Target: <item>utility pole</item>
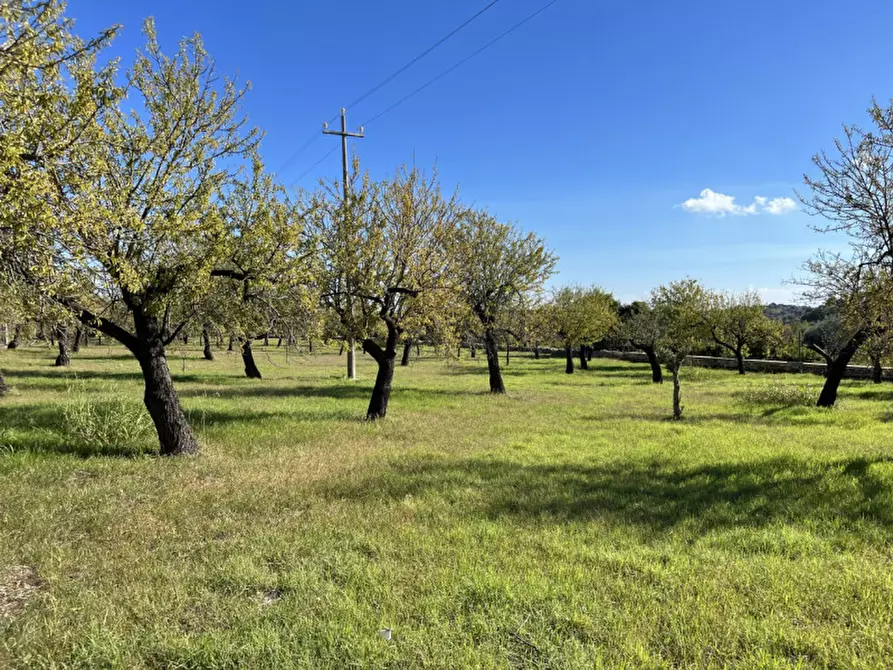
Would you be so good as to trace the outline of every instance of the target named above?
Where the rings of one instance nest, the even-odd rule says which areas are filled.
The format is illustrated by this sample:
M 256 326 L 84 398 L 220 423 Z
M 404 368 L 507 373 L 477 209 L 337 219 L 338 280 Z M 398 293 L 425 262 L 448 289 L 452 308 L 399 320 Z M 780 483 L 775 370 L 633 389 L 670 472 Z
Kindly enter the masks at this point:
M 342 174 L 343 196 L 343 211 L 345 216 L 347 215 L 350 192 L 349 179 L 348 150 L 348 138 L 364 139 L 364 130 L 361 126 L 358 133 L 350 133 L 347 129 L 346 108 L 341 108 L 341 127 L 340 131 L 329 130 L 327 121 L 323 126 L 323 134 L 340 136 L 342 146 Z M 347 379 L 356 379 L 355 341 L 353 334 L 349 332 L 347 342 Z M 352 320 L 353 312 L 352 297 L 348 294 L 348 311 Z

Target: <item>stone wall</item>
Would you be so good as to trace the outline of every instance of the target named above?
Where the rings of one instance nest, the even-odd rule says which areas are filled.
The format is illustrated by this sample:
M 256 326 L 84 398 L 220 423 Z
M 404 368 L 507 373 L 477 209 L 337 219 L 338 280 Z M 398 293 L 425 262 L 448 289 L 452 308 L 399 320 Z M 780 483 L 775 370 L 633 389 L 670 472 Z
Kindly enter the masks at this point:
M 822 363 L 802 363 L 795 361 L 745 359 L 745 370 L 751 372 L 782 373 L 806 373 L 824 376 L 826 366 Z M 703 356 L 689 356 L 686 360 L 687 365 L 711 368 L 737 370 L 737 362 L 734 358 Z M 605 351 L 594 351 L 592 355 L 598 358 L 609 358 L 634 362 L 647 363 L 647 357 L 643 352 Z M 872 379 L 872 369 L 868 366 L 849 365 L 847 369 L 846 378 L 859 379 Z M 893 382 L 893 368 L 884 368 L 883 379 Z

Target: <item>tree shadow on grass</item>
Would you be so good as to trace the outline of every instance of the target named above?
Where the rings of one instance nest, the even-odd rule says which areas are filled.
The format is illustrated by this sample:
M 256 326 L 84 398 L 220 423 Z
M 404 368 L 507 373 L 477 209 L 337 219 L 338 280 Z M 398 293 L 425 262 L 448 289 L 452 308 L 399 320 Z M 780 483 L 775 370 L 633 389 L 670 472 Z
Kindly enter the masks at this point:
M 688 466 L 668 461 L 593 464 L 525 465 L 504 460 L 488 459 L 449 460 L 432 456 L 394 462 L 378 476 L 340 481 L 324 489 L 324 494 L 336 499 L 380 499 L 396 501 L 433 494 L 484 518 L 517 517 L 528 520 L 561 522 L 602 519 L 633 524 L 647 532 L 662 533 L 682 524 L 696 534 L 730 527 L 760 527 L 779 522 L 828 522 L 829 526 L 871 524 L 893 538 L 893 474 L 885 477 L 873 466 L 893 462 L 891 457 L 845 459 L 832 462 L 815 462 L 781 457 L 759 462 Z
M 285 398 L 293 397 L 324 398 L 346 400 L 357 399 L 368 400 L 372 392 L 371 382 L 367 385 L 356 384 L 322 385 L 315 386 L 305 385 L 263 386 L 250 383 L 242 385 L 224 388 L 188 389 L 179 392 L 180 397 L 200 397 L 243 398 L 262 397 Z M 393 386 L 391 397 L 392 401 L 410 395 L 415 395 L 432 397 L 449 396 L 490 395 L 483 390 L 479 393 L 467 390 L 435 389 Z

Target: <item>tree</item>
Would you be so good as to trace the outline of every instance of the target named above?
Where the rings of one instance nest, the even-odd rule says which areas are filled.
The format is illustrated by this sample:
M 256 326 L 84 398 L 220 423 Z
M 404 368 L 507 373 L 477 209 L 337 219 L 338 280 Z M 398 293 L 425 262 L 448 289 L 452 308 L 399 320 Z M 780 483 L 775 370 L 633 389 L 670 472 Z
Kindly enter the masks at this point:
M 646 355 L 652 372 L 652 382 L 658 384 L 664 383 L 661 365 L 658 359 L 657 350 L 660 337 L 660 326 L 654 311 L 648 303 L 637 301 L 621 308 L 620 313 L 621 322 L 620 331 L 620 336 L 632 346 L 643 351 Z
M 809 275 L 799 281 L 807 287 L 806 296 L 815 300 L 833 304 L 844 327 L 842 331 L 849 339 L 829 362 L 826 380 L 817 404 L 826 407 L 833 406 L 848 363 L 866 341 L 885 327 L 885 315 L 888 311 L 886 287 L 893 285 L 893 102 L 884 108 L 874 100 L 868 112 L 874 129 L 865 131 L 856 126 L 844 126 L 844 138 L 836 140 L 833 155 L 823 151 L 812 158 L 819 176 L 803 175 L 809 194 L 799 196 L 809 214 L 825 218 L 828 222 L 814 227 L 820 233 L 843 233 L 850 237 L 850 254 L 820 252 L 804 266 Z
M 683 408 L 681 401 L 680 369 L 687 357 L 704 343 L 708 334 L 703 317 L 708 304 L 708 294 L 697 280 L 685 279 L 655 288 L 651 295 L 650 306 L 653 311 L 657 326 L 658 336 L 655 341 L 658 354 L 673 377 L 673 417 L 676 421 L 682 418 Z
M 544 283 L 553 273 L 557 257 L 547 250 L 544 241 L 533 234 L 524 234 L 509 224 L 502 223 L 484 211 L 469 210 L 463 218 L 456 243 L 456 262 L 455 281 L 460 297 L 480 323 L 487 358 L 491 393 L 506 393 L 499 363 L 497 339 L 500 330 L 505 330 L 507 316 L 525 310 L 531 298 L 541 291 Z
M 151 20 L 145 24 L 147 43 L 127 75 L 126 93 L 131 107 L 123 108 L 119 96 L 106 91 L 100 105 L 94 100 L 78 133 L 81 139 L 64 150 L 64 170 L 39 164 L 53 188 L 41 192 L 53 195 L 48 217 L 42 200 L 32 192 L 19 193 L 17 206 L 0 214 L 4 218 L 23 218 L 31 226 L 29 235 L 20 237 L 13 256 L 20 276 L 47 296 L 69 309 L 81 322 L 122 343 L 139 361 L 145 384 L 144 402 L 156 428 L 163 456 L 196 453 L 199 446 L 183 412 L 168 369 L 165 350 L 189 322 L 195 306 L 209 289 L 216 270 L 231 260 L 234 247 L 249 228 L 233 231 L 221 213 L 220 199 L 238 169 L 239 159 L 255 148 L 260 135 L 254 130 L 245 131 L 245 120 L 238 115 L 244 92 L 229 81 L 221 83 L 198 35 L 181 41 L 177 54 L 167 58 L 159 48 Z M 123 319 L 99 310 L 113 304 Z M 62 88 L 68 83 L 60 76 L 55 84 Z M 95 81 L 89 72 L 82 78 Z
M 587 289 L 577 286 L 559 288 L 553 294 L 549 309 L 552 329 L 565 348 L 566 358 L 566 374 L 574 374 L 573 350 L 576 345 L 580 347 L 581 368 L 586 366 L 585 352 L 582 347 L 586 343 L 602 339 L 618 321 L 615 301 L 611 295 L 596 287 Z
M 775 323 L 766 316 L 759 294 L 754 291 L 747 291 L 739 294 L 731 293 L 714 293 L 709 296 L 709 306 L 704 316 L 711 338 L 715 343 L 728 350 L 735 356 L 739 374 L 745 375 L 744 359 L 749 350 L 763 345 L 778 336 L 778 329 Z
M 426 178 L 418 169 L 403 169 L 390 181 L 374 185 L 366 176 L 349 190 L 348 213 L 341 212 L 344 200 L 330 195 L 338 190 L 330 186 L 327 193 L 320 194 L 308 215 L 311 235 L 318 240 L 322 267 L 321 296 L 324 304 L 337 313 L 347 336 L 357 334 L 362 337 L 363 351 L 371 356 L 379 367 L 366 415 L 369 420 L 385 418 L 388 409 L 398 345 L 405 331 L 427 329 L 452 330 L 441 325 L 457 312 L 450 304 L 450 254 L 461 212 L 457 197 L 444 198 L 437 177 Z

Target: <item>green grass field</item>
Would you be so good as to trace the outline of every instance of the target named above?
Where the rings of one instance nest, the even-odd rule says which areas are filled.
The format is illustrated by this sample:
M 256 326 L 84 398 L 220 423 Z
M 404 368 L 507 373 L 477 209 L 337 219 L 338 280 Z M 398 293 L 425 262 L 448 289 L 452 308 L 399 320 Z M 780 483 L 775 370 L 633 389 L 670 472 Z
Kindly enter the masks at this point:
M 820 385 L 820 377 L 772 377 L 688 368 L 683 379 L 684 422 L 669 422 L 672 387 L 651 385 L 647 366 L 601 360 L 588 372 L 563 375 L 563 360 L 515 358 L 506 370 L 508 397 L 489 397 L 483 360 L 445 363 L 431 356 L 397 371 L 388 420 L 372 424 L 362 421 L 374 372 L 367 357 L 361 358 L 359 382 L 344 381 L 341 361 L 333 355 L 298 356 L 257 350 L 264 381 L 243 379 L 238 356 L 221 353 L 209 364 L 194 351 L 169 355 L 178 390 L 204 447 L 200 458 L 158 459 L 141 417 L 138 366 L 119 349 L 91 347 L 74 356 L 70 370 L 53 369 L 48 348 L 0 353 L 0 365 L 13 389 L 0 408 L 0 668 L 885 668 L 893 664 L 893 386 L 845 382 L 839 407 L 833 411 L 744 402 L 749 387 Z M 87 410 L 106 414 L 129 443 L 100 444 L 83 429 Z M 393 629 L 388 642 L 378 632 Z

